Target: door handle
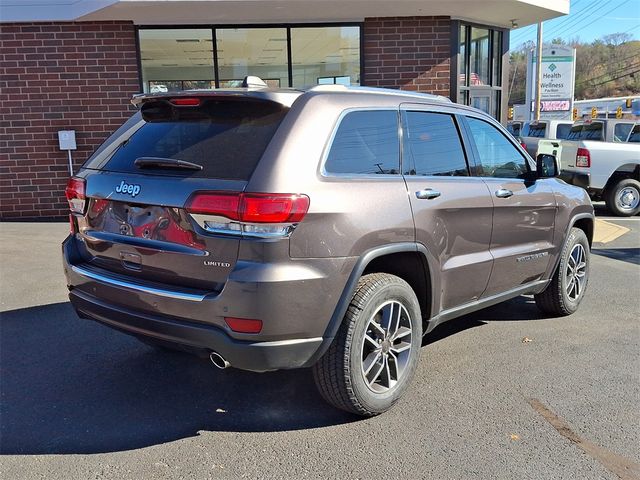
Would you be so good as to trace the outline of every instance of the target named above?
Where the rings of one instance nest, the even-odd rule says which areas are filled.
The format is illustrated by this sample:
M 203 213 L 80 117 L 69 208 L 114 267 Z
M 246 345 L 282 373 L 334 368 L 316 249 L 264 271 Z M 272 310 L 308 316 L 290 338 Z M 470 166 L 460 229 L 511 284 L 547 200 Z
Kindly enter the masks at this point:
M 433 199 L 439 197 L 441 194 L 441 192 L 434 190 L 430 188 L 425 188 L 427 189 L 420 190 L 415 193 L 417 198 L 420 199 Z
M 508 198 L 512 196 L 513 194 L 513 192 L 511 190 L 507 189 L 500 189 L 495 192 L 496 197 L 501 198 Z

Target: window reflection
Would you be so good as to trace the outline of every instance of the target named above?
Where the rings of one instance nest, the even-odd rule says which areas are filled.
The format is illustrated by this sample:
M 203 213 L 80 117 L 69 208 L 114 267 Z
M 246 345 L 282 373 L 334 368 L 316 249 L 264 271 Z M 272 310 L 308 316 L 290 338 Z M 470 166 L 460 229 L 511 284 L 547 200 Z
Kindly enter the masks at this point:
M 216 29 L 218 65 L 221 88 L 241 86 L 244 77 L 250 75 L 257 76 L 263 79 L 268 85 L 276 87 L 288 87 L 287 37 L 286 28 L 241 28 L 237 29 Z
M 307 27 L 291 29 L 291 50 L 293 81 L 293 88 L 299 88 L 322 84 L 360 85 L 360 36 L 358 27 L 349 26 L 347 27 Z
M 212 29 L 148 29 L 139 31 L 140 54 L 141 58 L 143 85 L 143 91 L 153 93 L 163 93 L 193 88 L 211 88 L 214 84 L 214 73 Z

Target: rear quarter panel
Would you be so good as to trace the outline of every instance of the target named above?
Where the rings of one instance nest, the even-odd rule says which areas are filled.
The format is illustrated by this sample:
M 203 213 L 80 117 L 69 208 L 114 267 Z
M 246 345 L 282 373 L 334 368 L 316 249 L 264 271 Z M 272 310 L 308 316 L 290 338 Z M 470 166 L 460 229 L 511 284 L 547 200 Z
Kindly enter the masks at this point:
M 249 183 L 247 190 L 261 192 L 304 193 L 310 197 L 310 207 L 307 215 L 290 238 L 290 256 L 296 258 L 315 258 L 359 256 L 369 249 L 398 242 L 415 241 L 414 225 L 406 187 L 401 175 L 323 176 L 321 172 L 321 162 L 340 116 L 344 110 L 363 108 L 397 109 L 400 101 L 391 96 L 334 93 L 330 95 L 307 94 L 297 100 L 273 139 Z

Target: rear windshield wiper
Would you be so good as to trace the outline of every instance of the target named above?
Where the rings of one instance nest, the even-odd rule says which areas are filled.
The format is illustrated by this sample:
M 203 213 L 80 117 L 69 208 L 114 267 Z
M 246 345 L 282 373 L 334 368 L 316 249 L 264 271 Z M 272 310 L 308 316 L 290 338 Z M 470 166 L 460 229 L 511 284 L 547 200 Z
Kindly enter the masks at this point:
M 134 165 L 139 168 L 151 168 L 155 167 L 160 168 L 171 168 L 178 169 L 197 170 L 199 171 L 203 169 L 203 166 L 192 162 L 177 159 L 157 157 L 139 157 L 134 161 Z

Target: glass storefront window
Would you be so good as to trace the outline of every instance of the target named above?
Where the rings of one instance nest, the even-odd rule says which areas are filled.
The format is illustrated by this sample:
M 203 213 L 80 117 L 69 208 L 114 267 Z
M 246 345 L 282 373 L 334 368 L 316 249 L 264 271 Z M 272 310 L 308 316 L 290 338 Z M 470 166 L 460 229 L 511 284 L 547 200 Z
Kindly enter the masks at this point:
M 491 54 L 492 61 L 492 85 L 497 86 L 501 86 L 502 76 L 502 57 L 501 53 L 502 43 L 502 32 L 496 31 L 492 31 L 492 56 Z
M 489 30 L 472 27 L 471 30 L 470 55 L 470 80 L 469 84 L 472 86 L 490 85 L 489 74 Z
M 471 105 L 488 113 L 496 118 L 500 119 L 502 110 L 501 106 L 502 98 L 502 47 L 503 31 L 461 24 L 459 30 L 457 67 L 458 83 L 458 92 L 457 101 L 467 105 Z
M 147 29 L 139 31 L 140 54 L 142 69 L 143 90 L 150 93 L 176 91 L 191 88 L 213 88 L 215 80 L 213 54 L 212 29 Z
M 286 28 L 240 28 L 236 29 L 216 29 L 219 80 L 221 88 L 230 87 L 239 87 L 245 76 L 251 75 L 261 77 L 269 86 L 280 87 L 287 87 L 289 83 L 288 74 L 287 49 L 287 33 Z
M 468 85 L 467 79 L 466 44 L 466 35 L 467 27 L 463 25 L 460 27 L 459 50 L 458 60 L 459 78 L 459 84 L 464 86 Z
M 291 51 L 293 82 L 293 88 L 301 88 L 321 84 L 360 85 L 360 28 L 355 26 L 339 27 L 311 27 L 291 28 Z
M 301 27 L 290 27 L 220 28 L 176 29 L 147 27 L 139 29 L 139 40 L 143 88 L 144 92 L 163 93 L 188 89 L 240 87 L 244 78 L 249 75 L 258 76 L 271 88 L 290 87 L 302 88 L 320 84 L 360 85 L 360 27 L 353 25 L 319 27 L 310 25 Z

